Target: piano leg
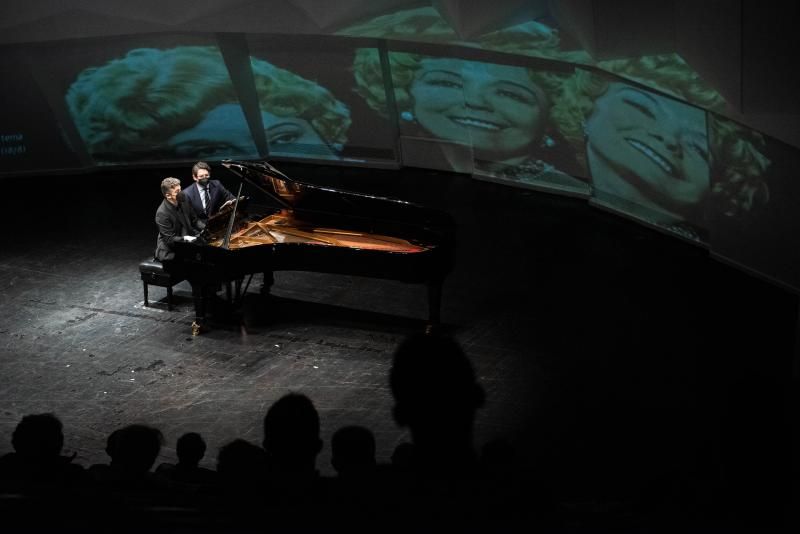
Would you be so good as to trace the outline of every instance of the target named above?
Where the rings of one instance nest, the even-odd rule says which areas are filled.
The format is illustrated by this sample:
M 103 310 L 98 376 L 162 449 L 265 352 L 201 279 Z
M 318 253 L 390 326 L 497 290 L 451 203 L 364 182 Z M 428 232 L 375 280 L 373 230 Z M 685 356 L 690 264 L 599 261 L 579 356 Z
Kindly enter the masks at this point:
M 192 335 L 194 336 L 198 335 L 205 330 L 206 316 L 207 293 L 209 293 L 205 285 L 199 282 L 191 282 L 192 292 L 195 310 L 195 319 L 192 325 Z
M 235 285 L 235 296 L 236 302 L 240 302 L 242 298 L 242 289 L 243 279 L 241 278 L 237 278 L 234 283 Z
M 260 289 L 260 294 L 263 296 L 270 296 L 271 288 L 274 283 L 274 276 L 272 271 L 265 271 L 263 274 L 263 282 Z
M 427 285 L 428 291 L 429 315 L 429 320 L 426 329 L 426 333 L 431 333 L 440 326 L 440 310 L 442 291 L 443 279 L 435 279 L 433 280 L 429 280 Z

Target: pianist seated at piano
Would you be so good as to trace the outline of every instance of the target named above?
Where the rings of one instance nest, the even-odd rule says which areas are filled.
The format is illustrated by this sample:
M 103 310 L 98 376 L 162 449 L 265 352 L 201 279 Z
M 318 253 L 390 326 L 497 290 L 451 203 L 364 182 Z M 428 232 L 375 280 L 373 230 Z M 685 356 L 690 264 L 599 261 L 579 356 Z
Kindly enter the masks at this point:
M 233 203 L 235 199 L 234 195 L 228 191 L 220 181 L 211 179 L 211 167 L 207 162 L 199 161 L 192 168 L 192 176 L 194 181 L 183 193 L 199 219 L 205 220 L 217 213 L 223 208 Z
M 198 219 L 181 190 L 180 182 L 177 178 L 167 177 L 161 183 L 161 191 L 164 198 L 157 211 L 155 219 L 158 230 L 157 244 L 155 258 L 163 263 L 168 270 L 171 265 L 171 260 L 175 259 L 174 243 L 179 241 L 194 242 L 205 227 L 205 223 Z
M 125 56 L 82 71 L 66 93 L 66 100 L 70 114 L 88 151 L 96 161 L 106 163 L 151 160 L 246 158 L 261 158 L 266 147 L 257 146 L 221 53 L 216 46 L 181 46 L 169 49 L 140 48 L 129 51 Z M 326 88 L 261 59 L 250 57 L 250 63 L 261 112 L 260 117 L 250 117 L 251 123 L 261 121 L 270 153 L 286 151 L 300 156 L 311 152 L 316 159 L 339 159 L 339 151 L 346 142 L 351 121 L 349 109 Z

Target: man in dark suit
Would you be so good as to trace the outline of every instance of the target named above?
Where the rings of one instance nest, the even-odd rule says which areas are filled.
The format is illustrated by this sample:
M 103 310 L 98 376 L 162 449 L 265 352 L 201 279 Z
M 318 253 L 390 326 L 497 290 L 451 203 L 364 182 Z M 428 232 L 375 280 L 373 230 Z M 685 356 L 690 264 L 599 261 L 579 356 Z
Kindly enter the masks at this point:
M 195 164 L 192 169 L 192 175 L 194 182 L 184 192 L 197 217 L 203 220 L 207 220 L 209 216 L 213 215 L 225 206 L 233 202 L 235 196 L 228 191 L 220 181 L 210 179 L 211 174 L 210 167 L 207 163 L 200 161 Z
M 173 243 L 177 241 L 194 241 L 205 227 L 205 223 L 197 218 L 186 197 L 182 194 L 180 182 L 177 178 L 167 177 L 161 183 L 161 189 L 164 199 L 158 209 L 155 218 L 159 231 L 155 256 L 157 260 L 164 262 L 174 259 Z

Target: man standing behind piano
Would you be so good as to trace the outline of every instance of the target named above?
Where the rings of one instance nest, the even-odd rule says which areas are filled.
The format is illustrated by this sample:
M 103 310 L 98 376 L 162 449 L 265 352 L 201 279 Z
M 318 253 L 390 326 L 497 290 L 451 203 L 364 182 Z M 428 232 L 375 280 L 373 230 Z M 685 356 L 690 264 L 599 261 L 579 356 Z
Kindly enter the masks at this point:
M 205 227 L 205 223 L 198 219 L 181 190 L 180 182 L 177 178 L 167 177 L 161 183 L 161 190 L 164 198 L 156 213 L 155 221 L 159 231 L 155 256 L 157 260 L 164 262 L 166 268 L 175 255 L 172 244 L 177 241 L 194 241 Z
M 219 180 L 211 180 L 211 170 L 209 165 L 203 161 L 199 161 L 192 167 L 192 175 L 194 182 L 183 192 L 198 218 L 204 221 L 227 205 L 232 203 L 235 198 L 235 196 L 229 192 Z

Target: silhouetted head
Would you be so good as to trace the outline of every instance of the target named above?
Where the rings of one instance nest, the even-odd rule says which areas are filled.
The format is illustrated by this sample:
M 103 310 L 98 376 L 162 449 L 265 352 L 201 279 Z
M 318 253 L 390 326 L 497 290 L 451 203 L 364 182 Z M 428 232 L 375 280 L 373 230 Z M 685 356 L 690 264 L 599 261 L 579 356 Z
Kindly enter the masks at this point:
M 206 444 L 200 434 L 192 432 L 182 435 L 178 440 L 176 446 L 176 453 L 181 464 L 187 465 L 196 466 L 203 457 L 206 450 Z
M 56 457 L 60 454 L 64 440 L 62 423 L 56 416 L 50 413 L 24 416 L 12 434 L 12 444 L 17 454 L 29 460 L 38 460 Z
M 134 424 L 115 431 L 110 435 L 107 441 L 106 452 L 112 458 L 111 466 L 133 474 L 144 474 L 151 469 L 160 451 L 163 440 L 161 432 L 157 429 L 143 425 Z
M 390 373 L 390 385 L 395 402 L 394 416 L 397 423 L 410 429 L 415 445 L 426 448 L 455 447 L 470 447 L 472 426 L 476 410 L 484 403 L 484 391 L 477 382 L 471 365 L 460 347 L 454 340 L 440 336 L 420 335 L 406 339 L 396 351 Z
M 331 443 L 332 453 L 331 464 L 339 475 L 346 475 L 350 473 L 366 472 L 375 467 L 375 440 L 371 431 L 366 428 L 354 425 L 341 428 L 334 433 Z
M 265 451 L 261 448 L 243 439 L 236 439 L 220 448 L 217 459 L 217 471 L 224 487 L 231 489 L 249 490 L 258 487 L 263 484 L 266 475 L 267 459 Z
M 298 467 L 313 467 L 317 455 L 322 447 L 322 442 L 319 436 L 320 430 L 320 423 L 318 414 L 311 400 L 303 394 L 289 393 L 278 400 L 269 409 L 264 419 L 264 433 L 263 446 L 270 457 L 278 466 L 290 469 Z

